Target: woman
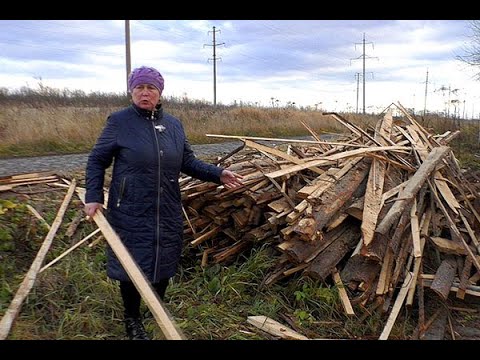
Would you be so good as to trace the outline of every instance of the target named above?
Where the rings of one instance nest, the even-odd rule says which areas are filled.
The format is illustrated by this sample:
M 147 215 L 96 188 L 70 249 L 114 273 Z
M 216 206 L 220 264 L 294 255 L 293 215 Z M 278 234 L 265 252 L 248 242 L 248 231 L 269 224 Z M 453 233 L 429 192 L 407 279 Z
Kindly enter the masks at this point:
M 175 274 L 180 258 L 183 242 L 183 223 L 181 197 L 178 179 L 181 172 L 204 181 L 223 183 L 227 189 L 242 186 L 240 174 L 201 161 L 195 157 L 180 121 L 163 110 L 160 100 L 164 87 L 164 78 L 155 68 L 143 66 L 132 71 L 127 83 L 133 104 L 110 115 L 104 128 L 89 156 L 86 171 L 86 200 L 85 211 L 88 216 L 93 216 L 96 211 L 101 211 L 104 200 L 103 190 L 105 171 L 113 162 L 113 170 L 107 206 L 107 219 L 119 236 L 162 300 L 170 278 Z M 120 290 L 124 306 L 126 332 L 130 339 L 148 339 L 140 315 L 140 295 L 112 250 L 108 246 L 107 276 L 120 282 Z

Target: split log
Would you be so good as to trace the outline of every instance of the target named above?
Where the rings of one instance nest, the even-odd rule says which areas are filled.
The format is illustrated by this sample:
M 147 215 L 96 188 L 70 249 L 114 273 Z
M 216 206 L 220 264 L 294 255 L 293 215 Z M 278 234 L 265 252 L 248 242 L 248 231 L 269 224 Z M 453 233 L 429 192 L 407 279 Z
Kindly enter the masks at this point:
M 434 278 L 430 288 L 436 293 L 444 300 L 447 299 L 455 277 L 457 268 L 457 262 L 453 256 L 449 256 L 443 261 L 437 270 Z
M 364 202 L 363 214 L 365 214 L 361 225 L 362 237 L 365 246 L 369 245 L 373 239 L 378 217 L 382 206 L 381 201 L 383 192 L 385 175 L 386 173 L 386 163 L 380 160 L 374 158 L 372 160 L 365 193 Z M 390 109 L 379 124 L 379 128 L 376 132 L 375 137 L 376 141 L 381 141 L 381 132 L 384 137 L 390 138 L 391 130 L 393 120 L 391 111 Z
M 379 263 L 368 259 L 360 255 L 355 255 L 350 257 L 341 271 L 340 274 L 343 281 L 351 290 L 358 290 L 358 285 L 362 283 L 367 289 L 372 287 L 381 267 Z
M 348 238 L 355 237 L 358 233 L 358 225 L 354 222 L 347 222 L 342 226 L 335 229 L 330 232 L 324 233 L 313 242 L 307 242 L 295 239 L 289 242 L 289 246 L 281 250 L 286 253 L 290 260 L 296 263 L 309 262 L 315 258 L 320 253 L 334 242 L 343 237 Z
M 436 167 L 450 151 L 450 147 L 443 146 L 437 147 L 432 150 L 425 161 L 410 179 L 399 195 L 399 197 L 377 227 L 375 232 L 381 234 L 382 236 L 386 236 L 394 224 L 400 217 L 405 209 L 411 202 L 427 179 Z
M 365 182 L 369 167 L 369 161 L 364 160 L 351 169 L 348 176 L 346 175 L 329 188 L 316 202 L 320 205 L 314 205 L 313 213 L 316 223 L 316 229 L 321 230 L 329 221 L 335 213 L 343 207 L 346 207 L 357 198 L 362 196 L 365 190 Z
M 360 238 L 358 231 L 355 233 L 345 233 L 314 258 L 309 267 L 305 270 L 305 274 L 314 278 L 324 280 L 332 273 L 337 265 L 349 251 L 353 250 Z

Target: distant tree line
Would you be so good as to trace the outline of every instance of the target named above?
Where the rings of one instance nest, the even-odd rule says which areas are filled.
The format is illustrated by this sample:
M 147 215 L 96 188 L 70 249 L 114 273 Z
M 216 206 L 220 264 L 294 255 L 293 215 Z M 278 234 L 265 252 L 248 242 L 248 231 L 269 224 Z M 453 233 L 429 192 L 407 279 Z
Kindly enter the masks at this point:
M 33 89 L 28 87 L 24 87 L 14 90 L 10 90 L 6 88 L 0 88 L 0 104 L 5 105 L 27 105 L 32 107 L 41 106 L 69 106 L 96 107 L 108 105 L 115 106 L 122 106 L 129 103 L 129 99 L 126 94 L 105 93 L 99 92 L 86 93 L 81 90 L 57 89 L 40 85 L 39 89 Z
M 89 94 L 82 90 L 59 89 L 45 86 L 40 82 L 38 88 L 32 88 L 24 86 L 19 89 L 12 90 L 5 87 L 0 87 L 0 105 L 22 106 L 35 107 L 46 107 L 50 106 L 61 107 L 121 107 L 126 106 L 131 103 L 130 95 L 123 93 L 91 92 Z M 173 108 L 192 108 L 198 110 L 213 110 L 213 104 L 204 100 L 191 99 L 186 96 L 180 97 L 162 97 L 162 102 L 166 107 Z M 217 104 L 216 108 L 220 110 L 240 106 L 237 104 L 226 106 L 227 105 Z M 239 104 L 241 106 L 246 104 Z

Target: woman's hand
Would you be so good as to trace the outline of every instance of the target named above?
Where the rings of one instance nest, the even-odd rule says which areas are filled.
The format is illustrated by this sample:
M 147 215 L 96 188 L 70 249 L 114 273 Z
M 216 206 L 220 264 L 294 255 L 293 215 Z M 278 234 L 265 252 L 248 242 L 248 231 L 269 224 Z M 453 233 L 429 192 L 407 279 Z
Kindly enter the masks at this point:
M 221 174 L 220 179 L 226 189 L 231 189 L 239 188 L 245 185 L 239 180 L 243 178 L 243 176 L 239 174 L 238 174 L 226 169 L 224 169 Z
M 103 209 L 103 204 L 93 202 L 91 203 L 86 203 L 84 207 L 84 210 L 87 216 L 87 220 L 88 220 L 92 217 L 93 217 L 97 210 L 98 208 L 101 213 Z

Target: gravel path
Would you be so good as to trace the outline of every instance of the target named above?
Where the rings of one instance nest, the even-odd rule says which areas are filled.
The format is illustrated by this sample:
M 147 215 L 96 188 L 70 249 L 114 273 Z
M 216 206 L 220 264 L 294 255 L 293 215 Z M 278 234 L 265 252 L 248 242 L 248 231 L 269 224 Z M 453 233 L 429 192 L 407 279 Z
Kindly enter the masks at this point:
M 31 157 L 0 159 L 0 177 L 18 174 L 27 173 L 47 171 L 62 170 L 66 171 L 84 168 L 86 165 L 88 153 L 83 154 L 78 154 Z M 213 144 L 191 145 L 197 157 L 224 156 L 242 144 L 241 140 L 232 142 L 226 142 Z M 304 139 L 312 140 L 310 136 L 296 139 Z M 269 146 L 274 144 L 270 141 L 263 143 L 270 143 Z

